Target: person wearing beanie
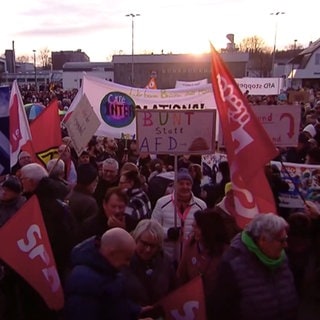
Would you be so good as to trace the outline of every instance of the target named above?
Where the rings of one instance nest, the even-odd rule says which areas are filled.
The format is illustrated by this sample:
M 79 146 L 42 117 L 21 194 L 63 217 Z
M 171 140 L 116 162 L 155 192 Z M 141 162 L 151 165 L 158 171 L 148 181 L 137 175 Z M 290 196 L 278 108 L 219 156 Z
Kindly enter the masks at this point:
M 21 195 L 22 190 L 22 186 L 20 181 L 17 177 L 13 175 L 9 175 L 0 187 L 0 227 L 6 223 L 22 206 L 25 203 L 26 199 L 25 197 Z
M 76 224 L 77 233 L 82 234 L 83 225 L 87 219 L 99 213 L 98 205 L 96 199 L 92 196 L 95 190 L 98 182 L 98 171 L 96 167 L 89 163 L 87 164 L 81 164 L 77 169 L 77 182 L 67 199 L 69 203 L 70 210 Z
M 205 209 L 207 207 L 205 202 L 201 199 L 195 196 L 192 191 L 193 180 L 187 168 L 182 168 L 177 172 L 176 183 L 173 192 L 158 199 L 152 213 L 151 218 L 158 221 L 162 225 L 165 235 L 164 252 L 169 255 L 172 262 L 177 265 L 179 262 L 183 250 L 184 240 L 187 240 L 192 230 L 192 224 L 194 220 L 193 216 L 196 211 Z

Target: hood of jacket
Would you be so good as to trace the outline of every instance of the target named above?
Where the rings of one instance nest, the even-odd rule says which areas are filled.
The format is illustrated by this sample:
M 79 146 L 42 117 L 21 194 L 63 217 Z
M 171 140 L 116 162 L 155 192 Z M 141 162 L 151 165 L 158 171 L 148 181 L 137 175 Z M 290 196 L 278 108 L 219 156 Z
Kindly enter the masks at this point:
M 107 273 L 113 273 L 115 274 L 119 272 L 100 254 L 99 249 L 99 244 L 100 240 L 96 235 L 85 240 L 74 247 L 71 254 L 71 267 L 74 267 L 78 265 L 82 265 L 87 266 L 100 272 Z

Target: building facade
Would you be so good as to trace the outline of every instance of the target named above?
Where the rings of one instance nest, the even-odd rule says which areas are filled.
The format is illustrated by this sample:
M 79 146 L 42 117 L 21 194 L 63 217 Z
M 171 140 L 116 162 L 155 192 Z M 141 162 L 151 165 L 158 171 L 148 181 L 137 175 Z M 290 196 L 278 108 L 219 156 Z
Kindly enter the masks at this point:
M 75 51 L 63 51 L 51 52 L 52 65 L 52 69 L 55 70 L 61 70 L 63 69 L 63 65 L 68 62 L 90 62 L 90 59 L 86 53 L 81 51 L 81 49 L 79 49 Z
M 128 86 L 138 87 L 142 88 L 146 86 L 151 76 L 156 78 L 157 88 L 164 89 L 174 88 L 177 81 L 195 81 L 206 78 L 210 83 L 211 71 L 211 65 L 210 54 L 192 55 L 194 54 L 163 54 L 155 55 L 114 55 L 112 60 L 114 68 L 114 82 Z M 243 78 L 246 74 L 246 68 L 249 58 L 249 53 L 231 52 L 233 53 L 221 53 L 222 58 L 235 78 Z

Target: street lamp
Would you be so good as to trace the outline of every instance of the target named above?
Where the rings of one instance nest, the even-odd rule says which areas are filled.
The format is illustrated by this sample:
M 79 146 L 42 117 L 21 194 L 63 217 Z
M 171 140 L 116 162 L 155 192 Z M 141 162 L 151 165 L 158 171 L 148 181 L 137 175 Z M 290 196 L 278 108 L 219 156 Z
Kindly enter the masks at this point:
M 294 63 L 292 60 L 291 71 L 291 88 L 293 88 L 293 84 L 294 70 Z M 293 49 L 294 57 L 296 54 L 296 44 L 298 40 L 296 38 L 294 41 Z
M 272 75 L 274 78 L 275 72 L 275 60 L 276 48 L 277 34 L 278 16 L 280 15 L 284 15 L 285 13 L 286 12 L 281 12 L 280 11 L 276 12 L 270 13 L 270 15 L 274 15 L 276 18 L 275 28 L 274 43 L 273 51 L 272 56 Z
M 33 50 L 34 58 L 34 72 L 35 84 L 35 88 L 36 92 L 38 91 L 37 88 L 37 77 L 36 62 L 36 50 Z
M 131 14 L 126 14 L 126 17 L 131 17 L 131 28 L 132 33 L 131 38 L 132 42 L 131 63 L 131 84 L 133 87 L 134 83 L 134 18 L 138 16 L 140 16 L 140 14 L 136 14 L 130 13 Z

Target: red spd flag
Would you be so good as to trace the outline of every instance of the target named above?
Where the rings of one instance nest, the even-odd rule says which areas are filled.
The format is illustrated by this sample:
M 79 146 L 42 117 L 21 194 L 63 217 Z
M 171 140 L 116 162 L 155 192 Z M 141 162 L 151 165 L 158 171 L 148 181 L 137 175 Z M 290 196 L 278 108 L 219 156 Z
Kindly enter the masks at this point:
M 18 85 L 15 79 L 12 86 L 9 104 L 9 117 L 10 151 L 10 164 L 11 168 L 17 163 L 18 159 L 18 155 L 21 150 L 21 147 L 31 140 L 31 135 L 30 131 L 29 124 Z
M 232 187 L 234 198 L 237 222 L 240 227 L 244 227 L 256 214 L 272 212 L 276 214 L 276 209 L 272 192 L 264 173 L 264 167 L 272 159 L 277 156 L 278 152 L 275 146 L 252 110 L 246 98 L 242 93 L 238 86 L 217 52 L 211 44 L 212 80 L 212 85 L 219 115 L 230 168 Z
M 186 284 L 182 286 L 168 295 L 155 305 L 161 306 L 165 314 L 164 319 L 169 320 L 206 320 L 206 313 L 205 302 L 202 279 L 199 275 Z
M 36 156 L 36 161 L 40 164 L 45 166 L 47 162 L 56 156 L 59 145 L 61 145 L 62 141 L 61 131 L 60 124 L 60 118 L 58 108 L 58 102 L 59 101 L 55 100 L 36 118 L 31 122 L 30 127 L 31 134 L 32 138 L 32 145 L 30 144 L 26 145 L 23 149 L 29 152 L 33 151 Z M 33 149 L 28 149 L 31 147 Z
M 0 228 L 0 243 L 5 244 L 0 246 L 0 258 L 4 261 L 19 274 L 42 296 L 48 307 L 54 310 L 61 310 L 64 304 L 64 298 L 62 289 L 45 226 L 42 216 L 41 211 L 37 197 L 34 194 L 21 208 L 4 226 Z

